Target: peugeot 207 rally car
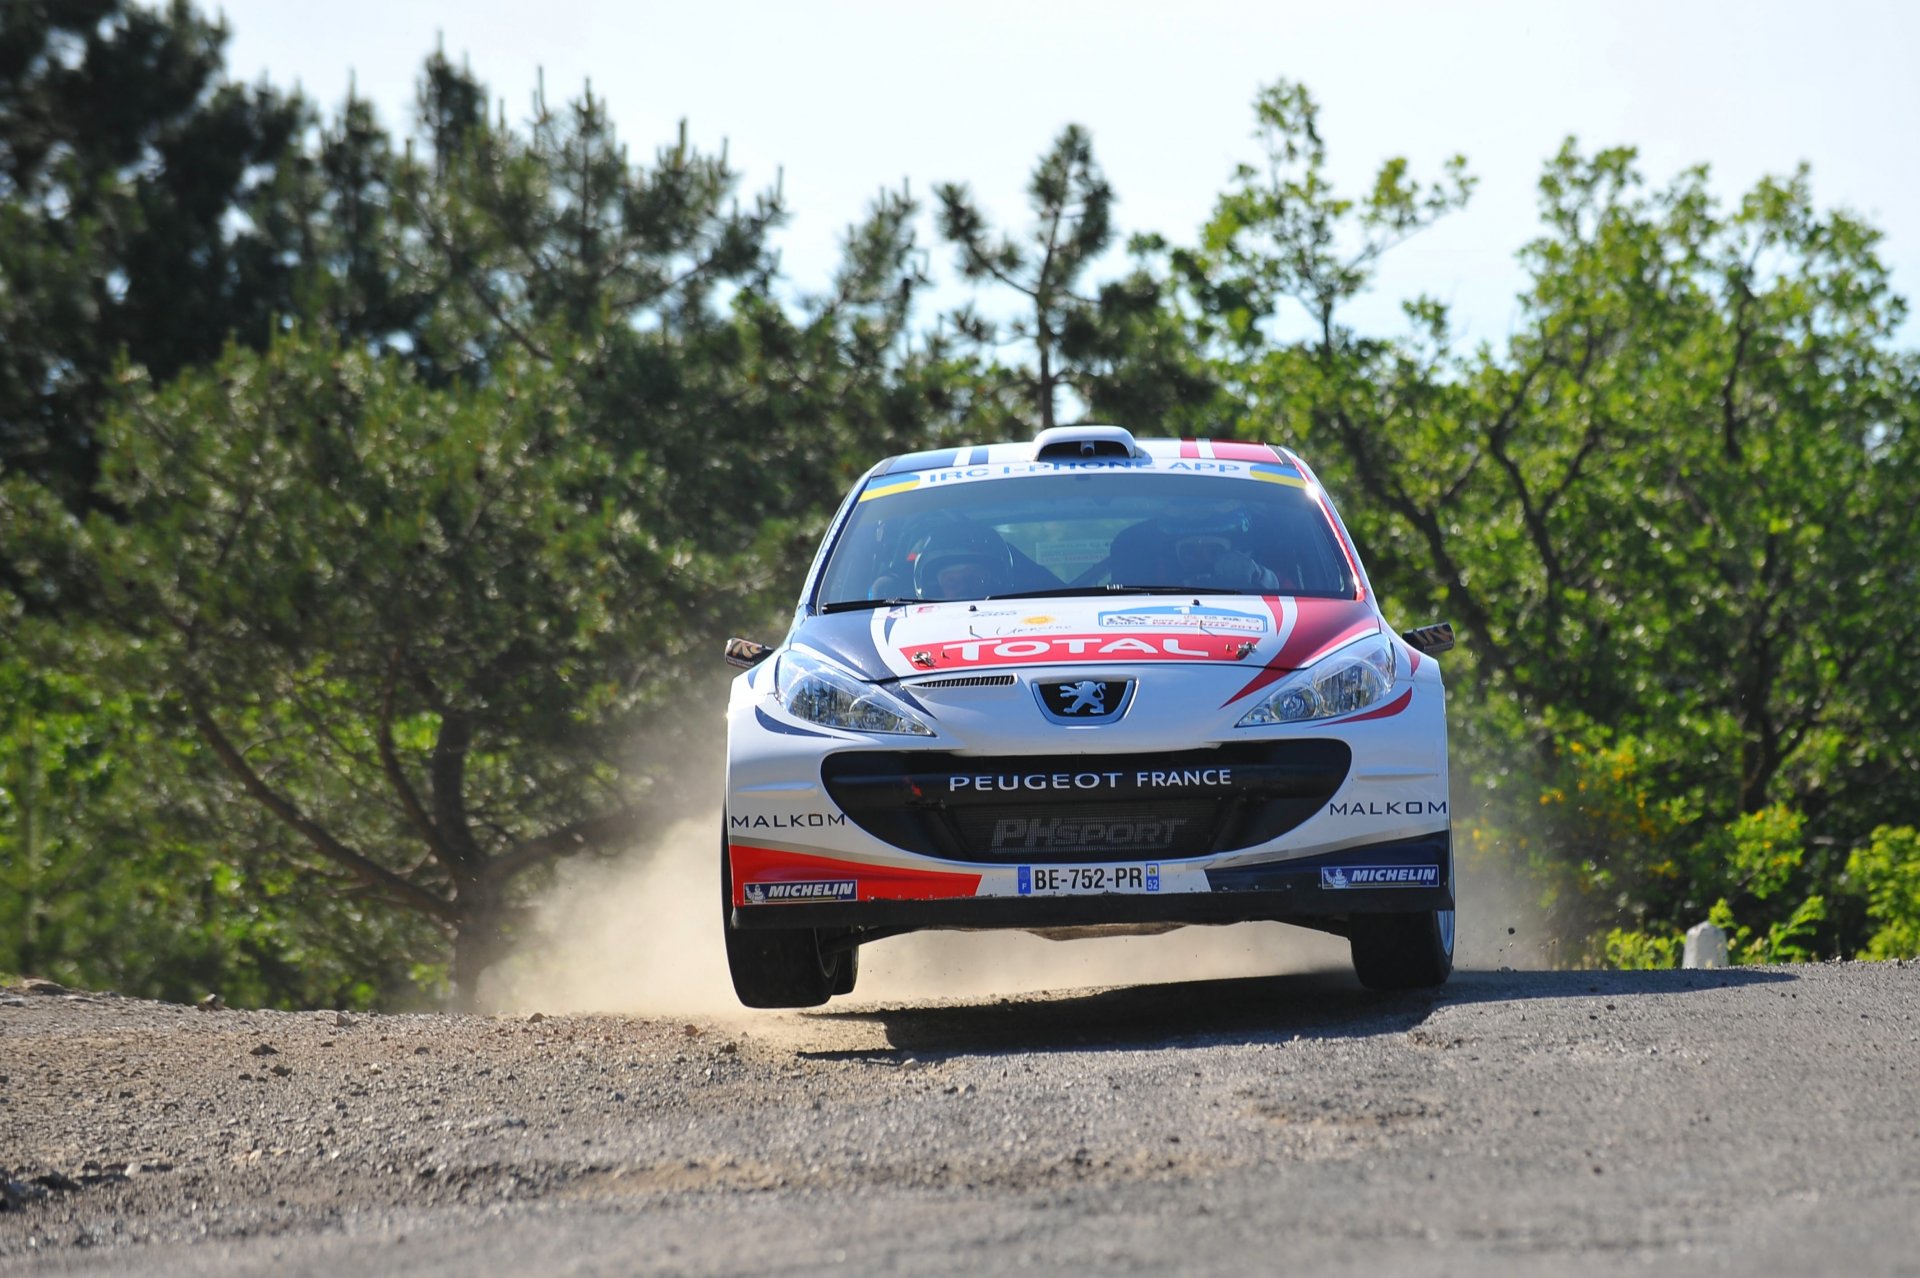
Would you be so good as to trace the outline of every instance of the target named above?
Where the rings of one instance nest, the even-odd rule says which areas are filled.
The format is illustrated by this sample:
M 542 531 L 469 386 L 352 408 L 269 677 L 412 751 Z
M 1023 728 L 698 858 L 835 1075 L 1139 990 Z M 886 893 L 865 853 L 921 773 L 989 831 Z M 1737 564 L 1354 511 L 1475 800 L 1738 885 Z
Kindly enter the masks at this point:
M 1015 928 L 1056 936 L 1272 919 L 1346 935 L 1359 979 L 1376 989 L 1441 984 L 1452 970 L 1454 908 L 1444 691 L 1435 655 L 1453 644 L 1448 625 L 1397 634 L 1384 621 L 1353 543 L 1309 467 L 1289 450 L 1247 441 L 1139 440 L 1116 426 L 1044 430 L 1035 441 L 919 453 L 881 461 L 857 483 L 836 515 L 808 574 L 790 634 L 776 647 L 731 640 L 728 659 L 748 668 L 731 687 L 721 878 L 726 948 L 735 990 L 749 1007 L 810 1006 L 853 988 L 859 945 L 912 930 Z

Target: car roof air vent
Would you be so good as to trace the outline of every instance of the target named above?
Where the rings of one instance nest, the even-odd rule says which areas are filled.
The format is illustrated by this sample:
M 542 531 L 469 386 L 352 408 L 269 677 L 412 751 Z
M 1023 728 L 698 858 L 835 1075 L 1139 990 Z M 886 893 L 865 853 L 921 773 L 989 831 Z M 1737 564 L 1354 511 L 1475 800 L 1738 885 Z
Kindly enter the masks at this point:
M 1147 456 L 1138 446 L 1130 432 L 1121 427 L 1100 425 L 1080 425 L 1049 428 L 1040 432 L 1034 442 L 1034 460 L 1091 460 L 1101 458 L 1136 458 Z

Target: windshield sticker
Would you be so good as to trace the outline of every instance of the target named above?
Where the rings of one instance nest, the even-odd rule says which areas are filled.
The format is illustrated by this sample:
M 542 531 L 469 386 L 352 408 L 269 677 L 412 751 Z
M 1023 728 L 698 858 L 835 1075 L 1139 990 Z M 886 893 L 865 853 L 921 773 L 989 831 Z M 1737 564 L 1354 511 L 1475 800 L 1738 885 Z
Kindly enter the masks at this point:
M 968 633 L 974 638 L 995 637 L 1011 637 L 1039 633 L 1070 632 L 1085 626 L 1084 619 L 1071 621 L 1043 614 L 1038 614 L 1003 621 L 984 623 L 969 627 Z
M 1066 538 L 1040 542 L 1035 548 L 1033 556 L 1037 562 L 1064 580 L 1071 580 L 1107 559 L 1110 537 Z
M 1098 622 L 1103 627 L 1142 630 L 1231 631 L 1250 633 L 1265 633 L 1269 628 L 1268 617 L 1224 609 L 1188 606 L 1146 608 L 1099 613 Z
M 916 605 L 904 610 L 899 623 L 889 629 L 878 616 L 868 634 L 882 662 L 896 675 L 919 675 L 1058 663 L 1178 663 L 1242 665 L 1246 672 L 1234 683 L 1266 671 L 1264 667 L 1283 650 L 1296 650 L 1290 641 L 1303 606 L 1313 621 L 1314 649 L 1338 631 L 1332 625 L 1335 615 L 1343 625 L 1364 620 L 1370 629 L 1378 624 L 1366 606 L 1355 601 L 1287 598 L 1224 598 L 1174 602 L 1142 597 L 1134 608 L 1116 607 L 1117 599 L 1052 599 L 1030 602 L 1013 616 L 983 619 L 966 604 Z
M 884 483 L 867 489 L 859 499 L 861 503 L 878 498 L 894 495 L 916 488 L 920 482 L 920 474 L 909 474 L 898 478 L 887 477 Z
M 910 478 L 930 487 L 1017 477 L 1067 474 L 1092 471 L 1111 471 L 1203 473 L 1249 478 L 1267 478 L 1304 485 L 1298 470 L 1288 465 L 1207 459 L 1191 460 L 1095 459 L 1091 460 L 1018 462 L 937 469 L 887 476 L 875 487 L 862 494 L 862 501 L 904 490 L 897 485 Z M 1265 471 L 1271 474 L 1255 476 L 1255 471 Z
M 1299 470 L 1293 465 L 1256 465 L 1252 467 L 1252 477 L 1258 480 L 1276 483 L 1304 489 L 1307 483 Z

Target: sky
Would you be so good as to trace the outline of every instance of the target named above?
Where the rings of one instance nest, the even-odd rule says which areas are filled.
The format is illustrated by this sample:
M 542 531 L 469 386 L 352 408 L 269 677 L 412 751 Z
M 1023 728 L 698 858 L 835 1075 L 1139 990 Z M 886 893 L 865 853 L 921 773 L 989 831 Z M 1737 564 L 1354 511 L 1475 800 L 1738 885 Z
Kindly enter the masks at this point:
M 801 291 L 827 286 L 844 232 L 881 188 L 903 184 L 926 203 L 936 182 L 966 181 L 998 225 L 1027 226 L 1023 186 L 1035 161 L 1068 122 L 1090 129 L 1095 156 L 1117 194 L 1118 227 L 1192 243 L 1238 163 L 1258 160 L 1251 105 L 1261 87 L 1282 78 L 1303 82 L 1318 100 L 1335 183 L 1359 195 L 1383 159 L 1405 155 L 1418 178 L 1460 153 L 1481 182 L 1469 207 L 1395 249 L 1352 317 L 1364 332 L 1400 332 L 1399 301 L 1424 292 L 1450 305 L 1463 342 L 1503 344 L 1517 322 L 1518 249 L 1538 231 L 1534 187 L 1543 164 L 1570 134 L 1587 150 L 1630 144 L 1656 184 L 1704 162 L 1722 199 L 1733 202 L 1759 178 L 1809 163 L 1816 203 L 1847 208 L 1881 229 L 1896 291 L 1912 299 L 1920 285 L 1920 5 L 1900 0 L 1629 0 L 1254 2 L 1107 0 L 711 0 L 667 5 L 656 0 L 200 0 L 227 17 L 229 74 L 301 89 L 331 112 L 354 83 L 396 133 L 411 127 L 415 77 L 435 43 L 472 68 L 514 120 L 525 120 L 541 73 L 551 101 L 575 96 L 586 83 L 605 99 L 636 159 L 673 140 L 683 118 L 695 146 L 727 149 L 747 192 L 781 181 L 793 217 L 778 238 L 785 273 Z M 952 250 L 938 242 L 928 215 L 922 234 L 936 272 L 951 277 Z M 966 296 L 947 283 L 940 300 Z

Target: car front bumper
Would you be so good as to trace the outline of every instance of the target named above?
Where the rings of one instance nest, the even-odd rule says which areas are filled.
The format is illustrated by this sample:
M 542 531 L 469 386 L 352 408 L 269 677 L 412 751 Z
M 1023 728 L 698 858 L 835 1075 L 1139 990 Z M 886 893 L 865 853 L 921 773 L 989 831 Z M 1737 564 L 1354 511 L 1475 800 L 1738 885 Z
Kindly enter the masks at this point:
M 937 929 L 1041 929 L 1119 924 L 1219 924 L 1266 920 L 1325 926 L 1357 913 L 1400 913 L 1455 908 L 1450 832 L 1440 831 L 1430 835 L 1343 849 L 1339 852 L 1296 859 L 1224 866 L 1212 857 L 1204 867 L 1176 861 L 1152 865 L 1153 881 L 1180 882 L 1181 890 L 1048 895 L 1044 888 L 1008 895 L 902 896 L 894 899 L 802 900 L 733 905 L 731 923 L 738 929 L 835 928 L 902 930 Z M 809 887 L 855 880 L 862 868 L 843 862 L 778 854 L 791 881 Z M 1070 872 L 1078 866 L 1038 864 L 1012 867 L 1023 889 L 1039 874 Z

